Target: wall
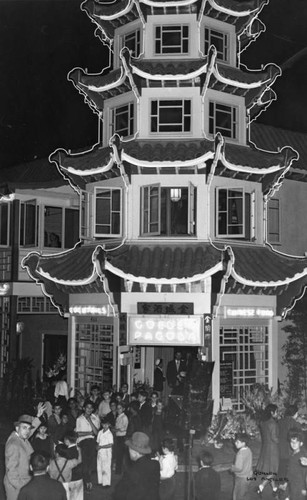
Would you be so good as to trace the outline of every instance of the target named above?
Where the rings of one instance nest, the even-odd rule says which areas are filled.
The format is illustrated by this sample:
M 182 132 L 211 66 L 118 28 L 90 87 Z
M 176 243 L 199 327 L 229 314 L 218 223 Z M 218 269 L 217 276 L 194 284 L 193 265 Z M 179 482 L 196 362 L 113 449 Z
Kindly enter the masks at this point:
M 307 250 L 307 227 L 306 223 L 307 203 L 307 188 L 306 183 L 296 181 L 286 180 L 279 191 L 274 198 L 278 198 L 280 200 L 281 234 L 281 244 L 275 246 L 276 250 L 292 255 L 303 256 Z

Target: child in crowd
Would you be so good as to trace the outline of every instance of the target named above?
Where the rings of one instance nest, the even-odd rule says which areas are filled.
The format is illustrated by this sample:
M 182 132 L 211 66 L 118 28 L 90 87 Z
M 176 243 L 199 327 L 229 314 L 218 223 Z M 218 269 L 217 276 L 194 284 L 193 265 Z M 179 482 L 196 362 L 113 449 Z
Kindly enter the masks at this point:
M 77 466 L 73 468 L 72 473 L 72 481 L 76 481 L 82 479 L 82 459 L 81 452 L 80 448 L 77 447 L 77 434 L 73 431 L 69 432 L 67 432 L 67 433 L 64 437 L 64 443 L 67 447 L 66 451 L 66 455 L 68 459 L 78 459 L 81 461 L 80 462 Z
M 124 461 L 125 445 L 126 436 L 128 425 L 128 418 L 125 412 L 124 404 L 120 403 L 117 406 L 117 416 L 115 424 L 115 434 L 116 438 L 115 443 L 116 458 L 115 465 L 116 463 L 115 472 L 117 474 L 122 474 L 123 459 Z
M 43 453 L 50 457 L 52 452 L 51 441 L 50 437 L 47 432 L 47 423 L 42 423 L 38 428 L 31 441 L 32 446 L 35 452 Z
M 98 407 L 98 415 L 100 419 L 102 419 L 111 411 L 110 406 L 111 398 L 111 394 L 109 390 L 104 390 L 103 395 L 103 397 Z
M 56 428 L 53 437 L 55 444 L 56 445 L 63 442 L 65 434 L 67 433 L 69 429 L 68 418 L 67 412 L 63 411 L 61 413 L 61 418 L 60 423 Z
M 110 402 L 110 411 L 106 416 L 106 417 L 109 421 L 110 422 L 111 430 L 115 436 L 115 425 L 117 416 L 117 406 L 116 402 L 112 401 L 114 402 Z
M 68 426 L 70 431 L 74 431 L 76 424 L 76 419 L 81 415 L 81 411 L 78 406 L 78 402 L 76 398 L 72 397 L 68 400 L 67 404 L 68 408 L 67 410 L 68 420 Z
M 140 417 L 138 412 L 139 404 L 137 401 L 133 401 L 129 404 L 128 411 L 128 424 L 126 436 L 130 438 L 134 432 L 140 432 L 142 426 Z
M 286 500 L 305 500 L 307 495 L 306 478 L 306 468 L 301 465 L 307 464 L 305 457 L 307 457 L 307 451 L 304 445 L 304 440 L 302 432 L 296 429 L 290 429 L 289 434 L 289 439 L 291 452 L 288 464 L 287 477 L 288 482 L 286 492 Z
M 154 452 L 160 451 L 161 443 L 162 440 L 164 435 L 164 412 L 163 405 L 162 401 L 158 400 L 157 401 L 156 408 L 153 414 L 152 423 L 152 434 L 151 439 L 153 453 Z
M 48 422 L 48 430 L 50 437 L 52 445 L 52 452 L 53 452 L 58 440 L 57 439 L 57 433 L 59 428 L 61 424 L 61 416 L 62 408 L 60 404 L 56 403 L 53 406 L 53 412 L 51 416 L 49 417 Z
M 122 402 L 125 406 L 126 410 L 130 402 L 130 397 L 128 393 L 128 385 L 127 383 L 123 383 L 121 386 L 121 392 Z
M 81 455 L 80 453 L 77 459 L 69 459 L 66 444 L 61 443 L 56 446 L 55 453 L 55 458 L 50 462 L 49 467 L 49 473 L 50 477 L 59 481 L 63 483 L 72 481 L 72 471 L 81 461 Z
M 158 455 L 159 459 L 160 467 L 160 477 L 161 481 L 160 486 L 160 500 L 175 500 L 175 491 L 176 487 L 175 478 L 175 474 L 178 468 L 178 457 L 174 452 L 174 448 L 175 450 L 173 439 L 167 438 L 162 441 L 162 455 Z
M 97 438 L 97 470 L 98 484 L 102 484 L 103 487 L 110 487 L 111 483 L 111 473 L 112 459 L 113 435 L 110 429 L 110 423 L 106 417 L 102 421 L 102 428 L 99 432 Z
M 235 478 L 234 483 L 233 496 L 233 500 L 246 500 L 248 493 L 249 488 L 249 484 L 248 477 L 252 477 L 253 472 L 252 469 L 252 454 L 251 450 L 248 446 L 249 439 L 247 434 L 243 433 L 237 433 L 235 440 L 235 446 L 237 450 L 235 461 L 230 470 L 234 473 Z
M 221 489 L 221 482 L 219 474 L 212 467 L 213 461 L 213 457 L 211 453 L 206 450 L 202 450 L 200 454 L 199 461 L 199 469 L 196 473 L 194 479 L 194 484 L 195 500 L 219 500 Z
M 94 412 L 96 412 L 97 411 L 102 398 L 101 399 L 100 390 L 98 386 L 99 385 L 93 385 L 90 390 L 90 395 L 88 401 L 92 402 L 94 407 Z

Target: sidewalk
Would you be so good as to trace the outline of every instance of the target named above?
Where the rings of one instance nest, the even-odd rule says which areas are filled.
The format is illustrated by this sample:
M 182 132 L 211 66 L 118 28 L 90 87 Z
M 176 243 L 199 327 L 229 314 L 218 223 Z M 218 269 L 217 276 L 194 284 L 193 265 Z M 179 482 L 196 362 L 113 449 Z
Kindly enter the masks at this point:
M 224 446 L 220 449 L 216 449 L 213 445 L 206 447 L 214 456 L 214 468 L 220 473 L 222 490 L 220 500 L 232 500 L 233 475 L 227 472 L 234 460 L 235 455 L 235 451 L 231 442 L 225 442 Z M 188 447 L 187 447 L 185 454 L 180 454 L 179 459 L 179 469 L 176 475 L 176 500 L 188 500 L 187 490 L 188 480 Z M 5 499 L 5 495 L 3 487 L 4 467 L 4 448 L 6 440 L 13 428 L 12 424 L 6 421 L 6 419 L 0 417 L 0 499 Z M 93 479 L 93 489 L 91 493 L 84 495 L 85 500 L 112 500 L 112 494 L 114 487 L 120 479 L 120 476 L 113 475 L 112 480 L 112 485 L 110 489 L 103 489 L 98 485 L 95 476 Z M 197 457 L 202 446 L 199 440 L 194 440 L 191 455 L 193 472 L 196 472 L 198 468 L 197 463 Z M 255 440 L 250 443 L 253 454 L 253 459 L 255 465 L 259 456 L 260 446 L 260 442 Z M 272 500 L 271 492 L 268 487 L 267 490 L 263 496 L 262 500 Z M 250 500 L 255 500 L 258 498 L 256 494 L 252 494 Z

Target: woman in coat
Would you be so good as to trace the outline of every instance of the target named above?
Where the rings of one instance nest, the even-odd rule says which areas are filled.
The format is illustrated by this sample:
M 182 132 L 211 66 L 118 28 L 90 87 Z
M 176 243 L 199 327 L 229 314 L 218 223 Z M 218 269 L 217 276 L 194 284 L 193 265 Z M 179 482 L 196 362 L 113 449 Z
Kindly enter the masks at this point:
M 277 486 L 274 481 L 277 477 L 279 462 L 279 436 L 277 418 L 277 406 L 273 404 L 269 404 L 265 409 L 264 418 L 260 423 L 261 445 L 261 450 L 257 465 L 257 471 L 260 476 L 268 478 L 259 483 L 257 492 L 260 496 L 264 488 L 270 482 L 274 492 L 277 492 Z

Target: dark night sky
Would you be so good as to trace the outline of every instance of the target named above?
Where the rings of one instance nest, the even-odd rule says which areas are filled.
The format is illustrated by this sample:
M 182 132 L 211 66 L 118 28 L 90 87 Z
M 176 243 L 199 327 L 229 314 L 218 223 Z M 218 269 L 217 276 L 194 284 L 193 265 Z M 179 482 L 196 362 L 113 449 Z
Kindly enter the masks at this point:
M 97 139 L 97 118 L 84 102 L 72 83 L 67 81 L 67 73 L 76 66 L 87 68 L 90 73 L 100 72 L 108 63 L 108 53 L 102 43 L 94 35 L 95 26 L 80 8 L 81 0 L 0 0 L 0 168 L 47 156 L 56 148 L 78 149 L 92 145 Z M 271 61 L 281 65 L 290 58 L 307 47 L 307 0 L 271 0 L 270 4 L 265 7 L 260 17 L 268 29 L 243 53 L 241 61 L 251 69 L 257 69 Z M 278 96 L 278 101 L 272 104 L 268 110 L 259 117 L 258 121 L 288 129 L 307 132 L 307 49 L 305 54 L 286 70 L 273 87 Z

